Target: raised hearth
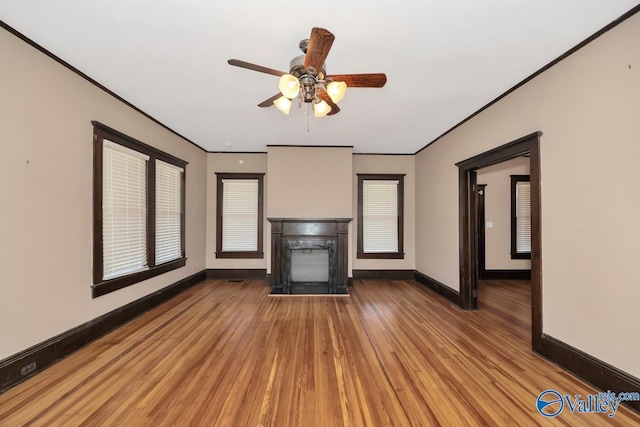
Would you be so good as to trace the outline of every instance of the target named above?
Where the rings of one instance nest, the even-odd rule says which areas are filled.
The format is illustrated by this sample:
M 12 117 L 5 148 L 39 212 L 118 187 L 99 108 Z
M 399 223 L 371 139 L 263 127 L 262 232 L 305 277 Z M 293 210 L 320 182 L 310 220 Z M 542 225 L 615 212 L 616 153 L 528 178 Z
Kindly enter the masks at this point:
M 271 223 L 271 278 L 272 294 L 347 294 L 348 272 L 348 224 L 352 218 L 309 219 L 303 218 L 267 218 Z M 318 271 L 319 268 L 327 268 L 326 275 Z M 322 259 L 325 253 L 329 260 Z

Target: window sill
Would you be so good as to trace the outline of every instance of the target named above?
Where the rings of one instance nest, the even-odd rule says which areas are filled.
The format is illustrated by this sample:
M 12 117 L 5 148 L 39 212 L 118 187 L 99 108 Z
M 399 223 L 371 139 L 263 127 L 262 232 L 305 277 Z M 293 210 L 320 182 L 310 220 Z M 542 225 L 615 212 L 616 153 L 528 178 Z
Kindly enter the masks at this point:
M 92 299 L 126 287 L 145 280 L 175 269 L 185 266 L 187 258 L 181 258 L 151 268 L 124 276 L 95 283 L 92 287 Z
M 377 253 L 369 252 L 357 252 L 357 259 L 404 259 L 404 253 L 398 252 L 394 253 L 388 252 L 390 253 L 382 252 Z
M 522 252 L 524 253 L 511 253 L 511 259 L 531 259 L 531 254 L 530 252 L 526 253 Z
M 264 252 L 216 252 L 216 258 L 247 259 L 264 259 Z

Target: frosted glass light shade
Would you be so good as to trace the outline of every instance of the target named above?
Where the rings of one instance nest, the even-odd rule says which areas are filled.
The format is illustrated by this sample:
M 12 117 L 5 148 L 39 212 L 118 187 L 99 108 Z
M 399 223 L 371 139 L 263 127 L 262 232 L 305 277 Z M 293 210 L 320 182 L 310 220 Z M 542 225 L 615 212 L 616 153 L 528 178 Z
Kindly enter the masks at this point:
M 286 97 L 292 99 L 298 96 L 299 92 L 300 84 L 297 78 L 290 74 L 285 74 L 280 77 L 279 84 L 279 89 L 285 98 Z
M 335 82 L 330 82 L 327 86 L 327 93 L 335 104 L 338 104 L 344 97 L 346 93 L 347 86 L 345 82 L 333 81 Z
M 282 96 L 274 101 L 273 102 L 274 104 L 283 114 L 288 115 L 291 109 L 292 105 L 292 101 L 284 96 Z
M 331 110 L 331 107 L 323 100 L 313 105 L 314 113 L 314 117 L 323 117 L 327 115 Z

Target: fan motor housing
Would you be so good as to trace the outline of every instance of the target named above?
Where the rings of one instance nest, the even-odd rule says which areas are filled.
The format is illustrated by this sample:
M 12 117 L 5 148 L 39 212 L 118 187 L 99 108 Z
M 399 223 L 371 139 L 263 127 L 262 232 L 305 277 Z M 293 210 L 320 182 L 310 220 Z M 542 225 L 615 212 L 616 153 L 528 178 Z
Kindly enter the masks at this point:
M 323 64 L 322 69 L 318 71 L 313 67 L 304 67 L 304 64 L 306 55 L 301 55 L 294 58 L 290 63 L 290 74 L 296 77 L 300 82 L 301 88 L 302 100 L 306 103 L 314 102 L 316 95 L 316 86 L 319 82 L 321 85 L 324 81 L 326 64 Z
M 321 70 L 316 70 L 312 67 L 305 68 L 304 65 L 306 55 L 300 55 L 291 60 L 290 65 L 290 73 L 300 79 L 303 76 L 307 75 L 311 75 L 317 80 L 324 80 L 326 73 L 326 63 L 322 66 Z

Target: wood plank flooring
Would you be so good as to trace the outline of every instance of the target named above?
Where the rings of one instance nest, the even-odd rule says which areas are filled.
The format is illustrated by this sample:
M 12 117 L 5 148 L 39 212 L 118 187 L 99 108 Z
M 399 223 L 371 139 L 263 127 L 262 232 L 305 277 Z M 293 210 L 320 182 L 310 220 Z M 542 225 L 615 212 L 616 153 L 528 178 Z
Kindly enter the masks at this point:
M 227 282 L 213 279 L 198 285 L 64 359 L 42 373 L 0 395 L 0 426 L 346 426 L 603 425 L 640 426 L 640 416 L 621 406 L 613 420 L 601 414 L 573 414 L 566 411 L 553 419 L 544 419 L 535 409 L 536 396 L 550 387 L 563 393 L 584 395 L 598 392 L 530 351 L 528 282 L 483 282 L 480 287 L 480 311 L 465 312 L 413 281 L 356 281 L 350 297 L 270 297 L 264 281 Z

